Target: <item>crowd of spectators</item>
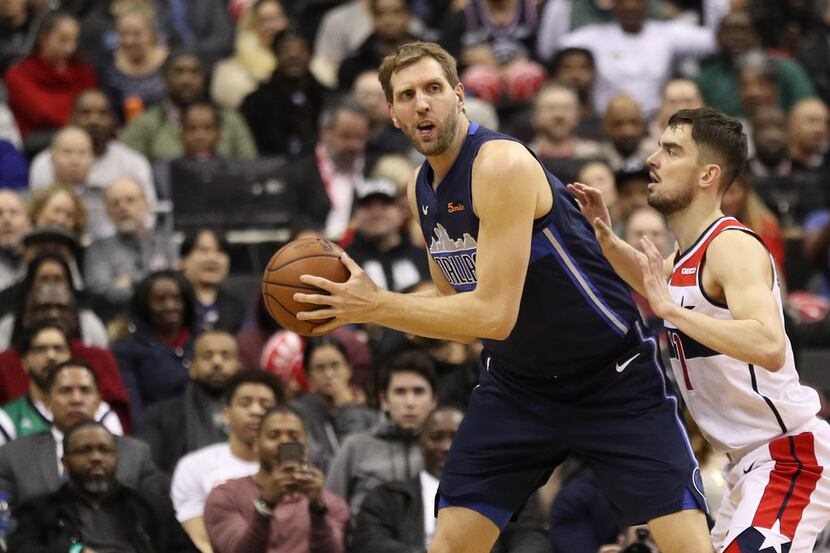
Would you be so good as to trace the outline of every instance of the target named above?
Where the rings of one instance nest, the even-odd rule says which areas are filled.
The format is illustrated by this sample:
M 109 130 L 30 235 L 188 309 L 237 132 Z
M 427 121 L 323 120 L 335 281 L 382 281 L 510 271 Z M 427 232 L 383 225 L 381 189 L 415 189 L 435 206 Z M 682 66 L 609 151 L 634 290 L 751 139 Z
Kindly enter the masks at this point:
M 312 340 L 281 329 L 266 313 L 256 282 L 262 267 L 241 263 L 239 230 L 251 231 L 267 248 L 296 237 L 322 237 L 339 242 L 381 287 L 399 292 L 418 291 L 431 280 L 426 248 L 432 239 L 416 226 L 404 188 L 423 159 L 393 125 L 377 71 L 383 57 L 408 40 L 436 40 L 458 59 L 468 118 L 523 139 L 548 169 L 565 183 L 577 180 L 602 190 L 617 233 L 634 246 L 645 234 L 668 256 L 675 246 L 662 217 L 647 205 L 648 157 L 674 111 L 708 105 L 741 119 L 750 139 L 750 162 L 723 199 L 723 211 L 750 226 L 765 241 L 784 285 L 787 322 L 799 358 L 830 360 L 830 0 L 302 0 L 1 0 L 0 5 L 0 488 L 12 510 L 13 524 L 0 528 L 0 551 L 143 552 L 424 553 L 434 533 L 433 501 L 445 458 L 478 377 L 479 346 L 415 337 L 372 325 L 351 326 Z M 612 553 L 635 543 L 656 550 L 643 528 L 620 528 L 590 471 L 574 458 L 563 466 L 503 534 L 493 551 L 504 553 Z M 710 450 L 692 428 L 710 500 L 723 491 L 719 473 L 728 460 Z M 211 193 L 222 221 L 208 220 L 190 207 Z M 824 392 L 830 382 L 812 367 L 801 378 Z M 644 320 L 659 332 L 663 325 L 635 293 Z M 251 215 L 257 210 L 279 212 L 269 224 Z

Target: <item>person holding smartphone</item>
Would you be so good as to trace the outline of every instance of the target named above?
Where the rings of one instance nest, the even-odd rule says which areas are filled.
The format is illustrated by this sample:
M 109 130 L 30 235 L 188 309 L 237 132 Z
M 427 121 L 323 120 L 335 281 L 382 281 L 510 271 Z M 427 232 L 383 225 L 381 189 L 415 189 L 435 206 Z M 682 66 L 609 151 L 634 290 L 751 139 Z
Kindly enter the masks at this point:
M 306 432 L 299 415 L 289 406 L 279 406 L 268 411 L 262 418 L 255 445 L 261 467 L 255 475 L 228 481 L 214 488 L 207 500 L 204 513 L 204 521 L 214 553 L 345 553 L 346 537 L 349 520 L 349 508 L 344 500 L 324 488 L 324 475 L 319 469 L 308 463 Z

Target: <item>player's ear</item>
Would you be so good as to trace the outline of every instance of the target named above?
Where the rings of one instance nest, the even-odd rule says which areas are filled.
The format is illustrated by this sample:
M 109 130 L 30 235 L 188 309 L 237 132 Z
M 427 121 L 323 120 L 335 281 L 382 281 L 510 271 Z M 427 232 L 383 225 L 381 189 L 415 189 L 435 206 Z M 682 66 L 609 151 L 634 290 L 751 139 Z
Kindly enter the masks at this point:
M 457 99 L 457 104 L 459 108 L 459 111 L 463 112 L 465 107 L 465 97 L 463 83 L 459 82 L 454 89 L 455 94 Z
M 720 166 L 716 164 L 707 164 L 704 168 L 700 176 L 699 181 L 700 187 L 709 188 L 718 183 L 722 175 L 722 171 Z
M 388 107 L 391 119 L 395 128 L 401 129 L 400 128 L 400 126 L 391 103 L 388 103 Z

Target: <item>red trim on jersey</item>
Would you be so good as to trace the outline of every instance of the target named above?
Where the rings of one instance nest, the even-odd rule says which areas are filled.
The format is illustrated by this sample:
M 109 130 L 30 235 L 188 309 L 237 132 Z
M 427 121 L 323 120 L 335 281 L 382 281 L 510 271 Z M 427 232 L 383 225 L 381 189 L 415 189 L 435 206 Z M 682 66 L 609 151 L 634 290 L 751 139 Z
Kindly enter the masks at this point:
M 814 437 L 812 433 L 806 432 L 796 436 L 780 438 L 769 443 L 770 456 L 776 463 L 770 474 L 768 483 L 753 519 L 752 525 L 770 529 L 776 520 L 780 519 L 780 532 L 792 540 L 810 498 L 822 473 L 823 467 L 817 465 L 814 447 Z
M 722 231 L 729 229 L 739 229 L 755 234 L 750 228 L 731 217 L 724 217 L 712 230 L 706 231 L 709 233 L 706 239 L 697 244 L 685 254 L 682 262 L 673 269 L 669 285 L 681 287 L 686 287 L 697 286 L 701 263 L 710 244 Z
M 740 546 L 736 537 L 731 543 L 723 552 L 724 553 L 741 553 L 741 551 Z

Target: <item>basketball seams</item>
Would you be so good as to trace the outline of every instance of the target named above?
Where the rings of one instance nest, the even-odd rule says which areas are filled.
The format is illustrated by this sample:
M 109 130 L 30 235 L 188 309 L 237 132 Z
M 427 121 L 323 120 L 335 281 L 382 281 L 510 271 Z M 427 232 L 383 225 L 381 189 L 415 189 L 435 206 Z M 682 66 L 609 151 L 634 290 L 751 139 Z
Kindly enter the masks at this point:
M 331 255 L 333 254 L 312 254 L 305 256 L 292 259 L 277 267 L 273 267 L 270 263 L 266 268 L 265 272 L 269 273 L 277 271 L 294 263 L 300 261 L 315 258 L 330 258 L 340 260 L 340 254 Z M 274 257 L 279 257 L 278 255 Z

